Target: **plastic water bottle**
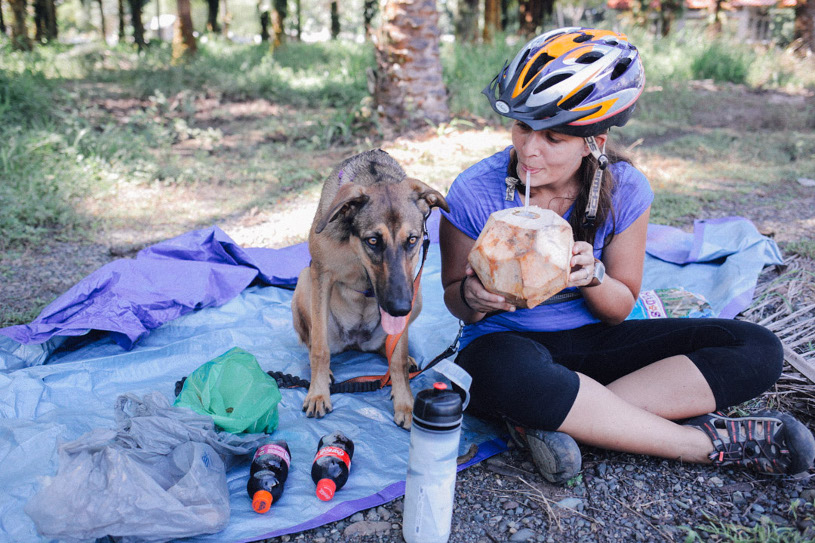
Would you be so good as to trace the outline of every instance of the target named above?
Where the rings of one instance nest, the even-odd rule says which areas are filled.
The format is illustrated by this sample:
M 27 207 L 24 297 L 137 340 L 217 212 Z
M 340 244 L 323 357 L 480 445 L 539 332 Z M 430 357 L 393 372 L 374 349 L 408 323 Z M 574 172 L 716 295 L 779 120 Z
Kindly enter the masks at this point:
M 331 433 L 320 439 L 315 457 L 312 465 L 311 476 L 317 486 L 316 491 L 318 498 L 324 501 L 332 500 L 335 492 L 344 486 L 348 478 L 355 446 L 351 440 L 338 431 Z
M 282 494 L 289 470 L 291 458 L 288 446 L 285 441 L 277 441 L 269 439 L 258 447 L 254 455 L 250 469 L 249 479 L 247 483 L 247 491 L 252 501 L 252 507 L 258 513 L 266 513 L 273 503 L 277 502 Z
M 424 390 L 417 394 L 414 405 L 404 503 L 403 526 L 403 535 L 406 543 L 446 543 L 450 535 L 462 415 L 462 404 L 459 394 L 451 390 L 443 383 L 435 383 L 433 388 Z

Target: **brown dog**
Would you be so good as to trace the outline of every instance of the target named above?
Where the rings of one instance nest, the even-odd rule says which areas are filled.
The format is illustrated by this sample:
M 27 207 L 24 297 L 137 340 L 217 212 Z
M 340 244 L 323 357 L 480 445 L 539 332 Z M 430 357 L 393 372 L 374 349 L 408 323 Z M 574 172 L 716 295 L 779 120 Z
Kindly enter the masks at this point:
M 321 417 L 332 410 L 329 388 L 332 377 L 329 365 L 331 354 L 353 349 L 384 354 L 386 335 L 404 332 L 395 347 L 390 363 L 395 423 L 408 429 L 412 421 L 413 397 L 409 386 L 408 325 L 421 311 L 421 291 L 414 293 L 413 279 L 420 258 L 426 218 L 433 206 L 449 209 L 442 194 L 415 179 L 408 178 L 396 161 L 382 150 L 372 150 L 343 161 L 325 181 L 309 237 L 311 263 L 299 276 L 292 302 L 293 324 L 300 338 L 309 348 L 311 383 L 302 408 L 309 417 Z

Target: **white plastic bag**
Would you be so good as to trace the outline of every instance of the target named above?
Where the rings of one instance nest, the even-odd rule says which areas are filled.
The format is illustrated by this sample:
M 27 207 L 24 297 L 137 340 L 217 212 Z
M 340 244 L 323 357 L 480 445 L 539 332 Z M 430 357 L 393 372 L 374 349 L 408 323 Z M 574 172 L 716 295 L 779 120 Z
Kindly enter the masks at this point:
M 57 475 L 46 481 L 25 507 L 25 511 L 34 521 L 41 535 L 66 540 L 85 540 L 112 535 L 126 541 L 161 541 L 220 531 L 228 523 L 230 515 L 225 460 L 253 452 L 263 438 L 263 434 L 236 435 L 226 432 L 216 432 L 211 418 L 197 414 L 187 409 L 171 407 L 163 395 L 153 392 L 142 400 L 132 395 L 120 396 L 115 407 L 118 430 L 95 430 L 72 442 L 62 445 L 59 450 L 59 469 Z

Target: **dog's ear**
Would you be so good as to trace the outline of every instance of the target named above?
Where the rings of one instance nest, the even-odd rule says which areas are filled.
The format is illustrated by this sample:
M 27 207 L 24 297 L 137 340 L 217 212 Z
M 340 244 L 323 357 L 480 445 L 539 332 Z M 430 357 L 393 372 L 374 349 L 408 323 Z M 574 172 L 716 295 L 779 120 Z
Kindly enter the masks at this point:
M 351 182 L 342 186 L 332 202 L 329 210 L 320 220 L 315 230 L 318 235 L 325 229 L 329 222 L 333 221 L 341 215 L 347 215 L 353 211 L 357 210 L 369 200 L 369 196 L 365 192 L 364 188 Z
M 439 207 L 448 212 L 449 212 L 449 207 L 443 195 L 438 191 L 430 187 L 424 183 L 414 178 L 406 179 L 415 192 L 418 200 L 424 200 L 430 208 Z

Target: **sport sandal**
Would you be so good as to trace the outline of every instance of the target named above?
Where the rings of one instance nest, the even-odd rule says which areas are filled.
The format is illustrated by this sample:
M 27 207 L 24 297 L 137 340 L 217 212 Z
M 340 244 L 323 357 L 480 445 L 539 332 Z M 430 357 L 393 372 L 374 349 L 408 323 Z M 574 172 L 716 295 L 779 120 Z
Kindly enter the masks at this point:
M 519 448 L 530 450 L 533 461 L 541 475 L 548 481 L 554 484 L 563 484 L 578 475 L 582 466 L 582 459 L 580 450 L 573 437 L 561 432 L 524 428 L 507 421 L 510 437 Z
M 687 420 L 684 424 L 698 428 L 706 433 L 713 443 L 714 449 L 709 456 L 715 466 L 739 465 L 764 473 L 793 475 L 807 471 L 812 465 L 815 454 L 815 439 L 808 428 L 789 414 L 771 410 L 766 410 L 745 417 L 731 418 L 718 413 L 707 414 Z

